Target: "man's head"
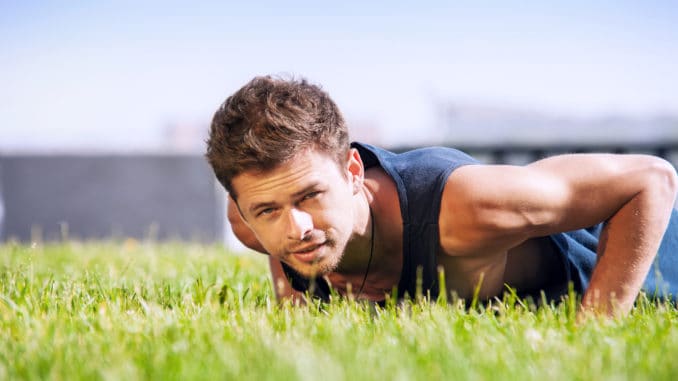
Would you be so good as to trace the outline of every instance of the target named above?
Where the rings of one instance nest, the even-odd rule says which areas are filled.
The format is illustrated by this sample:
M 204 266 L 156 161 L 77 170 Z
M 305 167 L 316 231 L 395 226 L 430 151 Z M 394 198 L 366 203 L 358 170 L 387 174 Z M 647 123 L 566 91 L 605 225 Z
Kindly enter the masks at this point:
M 216 112 L 211 125 L 206 156 L 215 173 L 216 177 L 235 200 L 237 196 L 232 186 L 232 178 L 245 171 L 267 171 L 288 161 L 303 150 L 312 149 L 332 157 L 341 167 L 346 162 L 349 146 L 348 132 L 343 117 L 335 104 L 326 92 L 304 80 L 283 80 L 267 76 L 255 78 L 227 99 Z
M 235 201 L 241 216 L 263 247 L 270 255 L 287 263 L 304 275 L 309 276 L 332 271 L 338 267 L 350 238 L 360 229 L 354 202 L 362 196 L 364 171 L 360 155 L 349 147 L 347 128 L 339 111 L 328 95 L 319 88 L 304 81 L 287 81 L 265 77 L 257 77 L 227 99 L 214 116 L 208 142 L 207 157 L 214 170 L 216 176 Z
M 362 162 L 356 150 L 351 150 L 345 165 L 341 169 L 331 157 L 313 150 L 304 150 L 285 163 L 267 172 L 247 171 L 234 177 L 232 184 L 240 196 L 236 202 L 242 219 L 254 234 L 267 253 L 291 266 L 301 274 L 309 277 L 330 272 L 338 269 L 348 244 L 354 234 L 361 232 L 360 201 L 364 196 L 362 187 L 364 176 Z

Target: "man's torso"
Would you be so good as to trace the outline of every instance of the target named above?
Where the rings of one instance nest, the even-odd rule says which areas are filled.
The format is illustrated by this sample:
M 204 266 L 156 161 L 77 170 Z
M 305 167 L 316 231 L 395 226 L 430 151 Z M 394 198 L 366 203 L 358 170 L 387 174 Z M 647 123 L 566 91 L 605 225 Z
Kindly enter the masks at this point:
M 481 299 L 501 295 L 506 284 L 520 292 L 526 292 L 547 288 L 554 282 L 566 282 L 562 269 L 562 264 L 557 255 L 549 237 L 528 240 L 506 252 L 501 253 L 466 253 L 462 256 L 447 252 L 439 245 L 436 251 L 435 258 L 438 268 L 444 272 L 447 291 L 456 293 L 461 298 L 471 298 L 480 280 L 482 280 L 479 290 Z M 388 253 L 381 263 L 375 263 L 367 279 L 363 294 L 371 300 L 380 300 L 395 287 L 397 287 L 402 275 L 404 230 L 400 213 L 401 207 L 396 184 L 381 167 L 372 167 L 366 171 L 366 185 L 375 196 L 374 213 L 377 221 L 376 250 Z M 338 274 L 330 274 L 329 278 L 334 287 L 345 291 L 346 283 L 359 284 L 362 280 L 345 278 Z M 442 210 L 439 215 L 452 212 Z M 413 253 L 417 255 L 427 255 L 427 253 Z

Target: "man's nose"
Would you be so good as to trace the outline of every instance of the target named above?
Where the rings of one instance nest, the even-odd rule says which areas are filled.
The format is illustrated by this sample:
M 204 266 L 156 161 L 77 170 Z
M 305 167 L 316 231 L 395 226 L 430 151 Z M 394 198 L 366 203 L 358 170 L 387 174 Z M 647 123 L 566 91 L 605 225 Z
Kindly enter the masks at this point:
M 291 209 L 289 215 L 289 219 L 287 233 L 288 238 L 296 240 L 303 240 L 313 229 L 313 223 L 312 218 L 310 214 L 300 210 L 296 209 Z

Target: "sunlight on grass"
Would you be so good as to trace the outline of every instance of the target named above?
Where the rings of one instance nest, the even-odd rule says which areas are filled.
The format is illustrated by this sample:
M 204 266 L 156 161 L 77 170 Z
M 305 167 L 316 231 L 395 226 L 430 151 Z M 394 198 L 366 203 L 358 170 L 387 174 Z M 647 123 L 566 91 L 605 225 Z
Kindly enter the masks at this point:
M 387 303 L 385 307 L 343 300 L 300 307 L 274 303 L 264 255 L 232 255 L 220 247 L 177 243 L 159 244 L 125 241 L 100 243 L 72 242 L 33 246 L 9 244 L 0 247 L 0 379 L 108 379 L 112 380 L 159 379 L 277 379 L 325 380 L 498 379 L 535 380 L 674 379 L 678 372 L 675 358 L 678 353 L 678 314 L 676 308 L 642 300 L 631 315 L 618 321 L 592 320 L 577 326 L 574 317 L 575 303 L 566 303 L 537 308 L 512 296 L 482 307 L 466 308 L 464 301 Z

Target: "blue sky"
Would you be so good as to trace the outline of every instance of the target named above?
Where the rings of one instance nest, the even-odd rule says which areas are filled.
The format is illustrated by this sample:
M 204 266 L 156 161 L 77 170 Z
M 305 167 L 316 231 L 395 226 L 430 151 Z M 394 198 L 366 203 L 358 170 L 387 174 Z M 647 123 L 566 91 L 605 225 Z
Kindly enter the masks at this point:
M 242 84 L 258 74 L 293 74 L 323 85 L 339 105 L 351 125 L 376 127 L 382 143 L 391 144 L 432 140 L 436 133 L 435 104 L 454 101 L 507 105 L 576 116 L 616 113 L 635 115 L 678 112 L 678 3 L 669 1 L 640 1 L 563 2 L 558 5 L 526 1 L 424 2 L 367 2 L 347 1 L 324 5 L 317 1 L 259 2 L 88 2 L 82 1 L 38 3 L 0 0 L 0 150 L 65 149 L 141 150 L 156 147 L 163 128 L 172 123 L 207 124 L 217 106 Z

